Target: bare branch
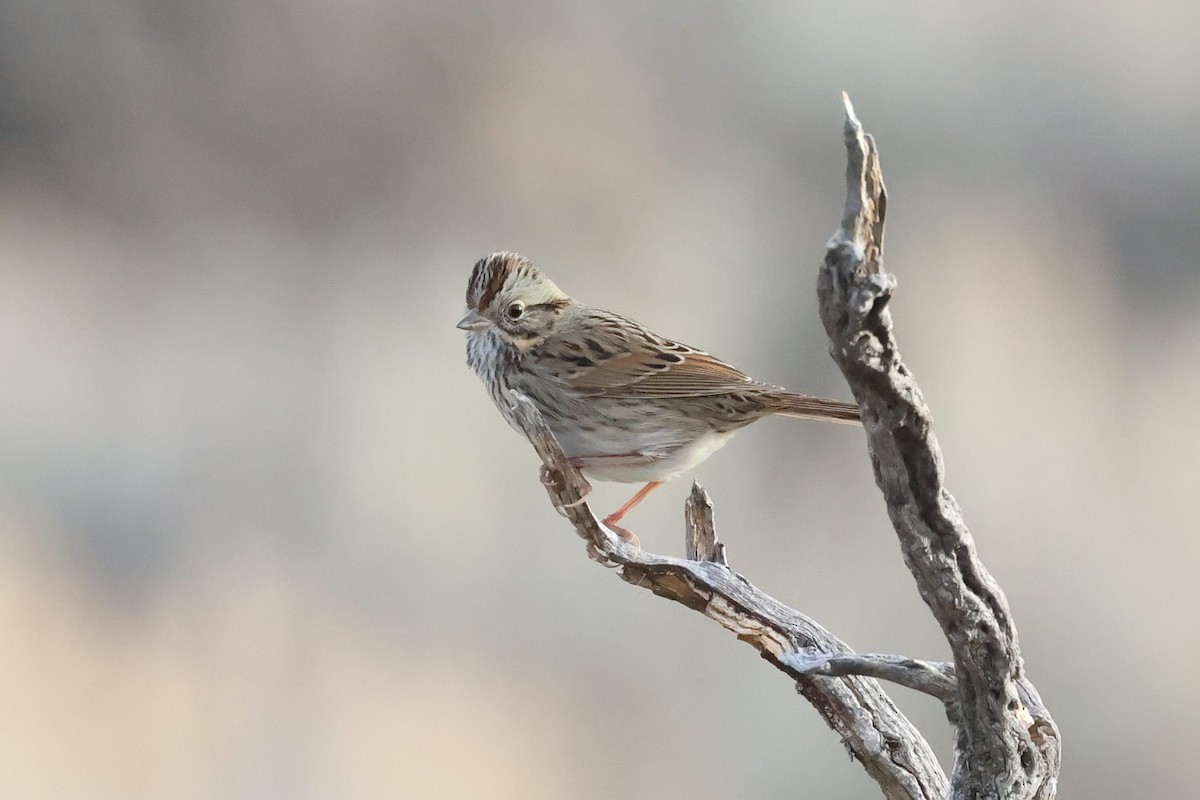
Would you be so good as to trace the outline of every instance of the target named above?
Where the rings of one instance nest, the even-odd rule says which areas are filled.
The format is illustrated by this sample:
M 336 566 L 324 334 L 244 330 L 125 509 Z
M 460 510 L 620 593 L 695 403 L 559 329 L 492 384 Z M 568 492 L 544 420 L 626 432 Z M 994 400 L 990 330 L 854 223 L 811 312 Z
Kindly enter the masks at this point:
M 932 696 L 944 702 L 951 701 L 957 696 L 953 665 L 943 662 L 933 662 L 917 660 L 902 656 L 878 654 L 834 654 L 810 651 L 786 655 L 786 664 L 805 674 L 833 676 L 862 675 L 888 681 Z
M 1009 798 L 1052 797 L 1059 764 L 1058 732 L 1047 713 L 1037 727 L 1018 687 L 1024 676 L 1015 627 L 1004 594 L 979 560 L 959 508 L 945 486 L 941 452 L 933 432 L 931 416 L 915 380 L 900 358 L 887 305 L 897 283 L 882 267 L 883 225 L 887 202 L 874 139 L 864 132 L 846 97 L 847 200 L 841 229 L 831 238 L 818 286 L 821 313 L 833 356 L 860 405 L 877 483 L 882 491 L 905 558 L 921 594 L 939 622 L 952 648 L 958 690 L 952 718 L 956 728 L 956 753 L 951 798 Z

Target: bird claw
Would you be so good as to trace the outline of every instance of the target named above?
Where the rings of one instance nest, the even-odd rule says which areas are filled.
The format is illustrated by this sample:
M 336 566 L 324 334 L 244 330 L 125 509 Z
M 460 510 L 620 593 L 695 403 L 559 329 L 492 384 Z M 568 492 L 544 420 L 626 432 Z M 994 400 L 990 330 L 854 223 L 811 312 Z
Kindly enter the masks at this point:
M 598 549 L 594 543 L 589 542 L 587 546 L 587 553 L 589 558 L 612 570 L 620 566 L 620 562 L 614 560 Z M 606 519 L 602 524 L 620 538 L 640 550 L 640 541 L 637 536 L 630 531 Z
M 563 517 L 567 516 L 567 509 L 575 508 L 583 504 L 590 493 L 592 487 L 585 479 L 583 480 L 584 488 L 582 495 L 579 500 L 569 503 L 563 503 L 558 496 L 559 486 L 555 476 L 547 466 L 542 465 L 540 472 L 540 481 L 547 490 L 554 507 Z
M 586 551 L 589 558 L 607 568 L 614 569 L 620 566 L 618 562 L 614 561 L 601 552 L 593 543 L 589 542 L 586 547 Z
M 616 522 L 605 519 L 602 524 L 610 530 L 617 534 L 621 539 L 629 543 L 634 547 L 640 550 L 641 548 L 639 537 L 631 531 L 617 524 Z

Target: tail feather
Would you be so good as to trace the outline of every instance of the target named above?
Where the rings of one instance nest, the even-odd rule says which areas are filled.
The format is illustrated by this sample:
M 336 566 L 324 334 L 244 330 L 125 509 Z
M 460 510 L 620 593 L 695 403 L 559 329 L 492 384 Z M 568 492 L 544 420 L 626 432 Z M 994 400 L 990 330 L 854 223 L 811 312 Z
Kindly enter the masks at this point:
M 771 393 L 774 413 L 790 417 L 822 420 L 846 424 L 861 424 L 859 406 L 855 403 L 828 399 L 788 392 Z

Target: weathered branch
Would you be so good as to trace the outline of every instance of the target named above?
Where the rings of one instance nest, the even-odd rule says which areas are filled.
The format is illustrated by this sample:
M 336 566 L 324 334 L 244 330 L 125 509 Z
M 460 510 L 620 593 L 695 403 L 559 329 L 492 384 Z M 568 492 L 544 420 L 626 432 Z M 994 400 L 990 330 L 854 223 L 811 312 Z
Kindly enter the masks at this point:
M 932 696 L 944 702 L 953 701 L 956 691 L 953 665 L 943 662 L 928 662 L 895 655 L 873 654 L 855 655 L 808 651 L 789 655 L 786 659 L 787 664 L 806 674 L 832 676 L 862 675 L 888 681 Z
M 1036 722 L 1028 703 L 1037 693 L 1020 689 L 1024 678 L 1016 630 L 1003 592 L 980 561 L 957 504 L 945 486 L 942 457 L 921 391 L 899 356 L 888 306 L 896 282 L 882 267 L 883 228 L 887 201 L 874 140 L 863 131 L 846 97 L 847 200 L 841 229 L 831 238 L 818 286 L 821 314 L 833 356 L 860 405 L 877 484 L 882 491 L 907 564 L 915 578 L 920 593 L 938 621 L 952 648 L 957 686 L 951 719 L 956 729 L 955 765 L 951 783 L 951 798 L 1053 798 L 1059 766 L 1058 731 L 1043 707 Z
M 885 797 L 897 800 L 933 800 L 945 797 L 946 778 L 926 742 L 874 680 L 862 676 L 837 679 L 811 676 L 789 665 L 786 658 L 807 650 L 850 655 L 850 648 L 810 618 L 758 590 L 724 562 L 724 547 L 717 539 L 706 494 L 698 485 L 693 489 L 688 512 L 688 548 L 696 553 L 698 561 L 650 554 L 617 537 L 601 525 L 584 500 L 588 483 L 565 456 L 531 400 L 514 392 L 516 418 L 545 464 L 544 481 L 556 507 L 570 520 L 579 534 L 603 557 L 615 564 L 622 579 L 699 611 L 759 650 L 764 658 L 796 681 L 798 690 L 841 737 L 849 750 L 883 789 Z
M 784 657 L 785 662 L 796 670 L 813 675 L 837 676 L 860 675 L 888 681 L 936 697 L 946 705 L 947 714 L 953 723 L 958 724 L 957 697 L 958 693 L 956 672 L 953 663 L 924 661 L 896 655 L 870 654 L 833 654 L 810 650 Z M 1056 726 L 1033 684 L 1023 676 L 1016 683 L 1024 709 L 1018 711 L 1029 728 L 1036 745 L 1052 752 L 1048 760 L 1057 765 L 1060 760 L 1060 743 Z M 1035 796 L 1051 798 L 1055 789 L 1056 777 L 1047 784 L 1046 792 Z M 1023 712 L 1028 712 L 1029 719 L 1024 719 Z

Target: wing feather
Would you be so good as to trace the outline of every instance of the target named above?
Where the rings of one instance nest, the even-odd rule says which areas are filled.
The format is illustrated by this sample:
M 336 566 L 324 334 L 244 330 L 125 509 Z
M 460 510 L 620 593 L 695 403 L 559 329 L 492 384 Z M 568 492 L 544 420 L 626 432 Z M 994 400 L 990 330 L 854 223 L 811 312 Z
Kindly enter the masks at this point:
M 548 339 L 541 347 L 539 357 L 579 393 L 592 396 L 653 398 L 697 397 L 733 393 L 777 391 L 778 387 L 755 381 L 737 369 L 705 352 L 660 336 L 634 321 L 608 312 L 593 311 L 580 317 L 579 324 Z

